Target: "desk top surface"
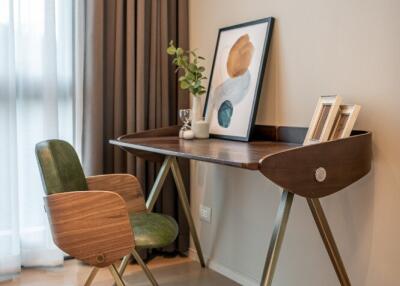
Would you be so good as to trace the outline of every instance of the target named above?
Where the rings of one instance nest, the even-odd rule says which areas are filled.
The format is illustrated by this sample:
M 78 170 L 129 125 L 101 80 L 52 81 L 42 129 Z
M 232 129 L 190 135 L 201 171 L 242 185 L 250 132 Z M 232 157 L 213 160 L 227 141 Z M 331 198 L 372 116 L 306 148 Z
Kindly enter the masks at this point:
M 179 157 L 225 165 L 254 170 L 260 169 L 259 163 L 261 159 L 267 156 L 301 146 L 300 144 L 270 141 L 259 141 L 245 142 L 231 141 L 219 139 L 200 139 L 188 140 L 180 139 L 176 136 L 163 136 L 159 137 L 137 138 L 123 138 L 116 140 L 111 140 L 109 143 L 130 149 L 145 151 L 163 155 L 167 155 Z
M 339 191 L 366 175 L 371 170 L 372 150 L 372 133 L 367 131 L 353 131 L 350 137 L 306 146 L 302 145 L 307 129 L 299 127 L 256 126 L 253 138 L 255 141 L 247 142 L 231 141 L 219 139 L 187 140 L 179 139 L 176 135 L 179 131 L 180 126 L 174 126 L 123 135 L 115 140 L 110 140 L 111 144 L 118 146 L 136 156 L 154 162 L 162 162 L 165 156 L 174 156 L 252 170 L 258 170 L 266 177 L 281 187 L 299 195 L 310 198 L 319 198 Z M 324 168 L 327 175 L 322 182 L 316 180 L 315 172 L 320 166 Z

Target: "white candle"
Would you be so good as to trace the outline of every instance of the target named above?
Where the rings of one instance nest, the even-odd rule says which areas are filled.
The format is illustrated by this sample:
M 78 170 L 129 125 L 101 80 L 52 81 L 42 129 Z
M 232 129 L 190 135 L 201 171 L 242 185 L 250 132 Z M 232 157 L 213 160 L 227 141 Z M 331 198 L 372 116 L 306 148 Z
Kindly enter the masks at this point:
M 202 139 L 206 139 L 209 138 L 209 123 L 205 120 L 201 120 L 194 122 L 193 127 L 194 134 L 196 138 Z

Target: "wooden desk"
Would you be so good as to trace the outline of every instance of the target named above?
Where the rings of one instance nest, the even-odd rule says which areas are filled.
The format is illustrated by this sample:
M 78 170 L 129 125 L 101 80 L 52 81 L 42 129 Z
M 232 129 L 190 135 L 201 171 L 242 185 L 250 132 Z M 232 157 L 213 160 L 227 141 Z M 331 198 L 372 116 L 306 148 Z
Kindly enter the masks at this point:
M 370 132 L 362 131 L 354 131 L 351 137 L 307 146 L 301 146 L 308 129 L 295 127 L 256 126 L 255 131 L 254 142 L 240 142 L 217 139 L 201 140 L 184 140 L 177 137 L 179 126 L 174 126 L 126 135 L 109 142 L 137 156 L 152 161 L 164 161 L 146 203 L 148 209 L 152 210 L 158 197 L 167 174 L 171 170 L 176 183 L 179 197 L 185 213 L 201 265 L 205 267 L 205 263 L 198 237 L 191 214 L 189 204 L 178 163 L 176 159 L 178 157 L 258 171 L 283 188 L 280 205 L 277 212 L 274 229 L 271 239 L 260 285 L 271 285 L 273 276 L 290 211 L 294 195 L 298 195 L 306 198 L 331 260 L 339 279 L 341 285 L 351 285 L 332 234 L 318 198 L 338 192 L 361 178 L 369 172 L 372 158 L 371 145 L 372 136 Z

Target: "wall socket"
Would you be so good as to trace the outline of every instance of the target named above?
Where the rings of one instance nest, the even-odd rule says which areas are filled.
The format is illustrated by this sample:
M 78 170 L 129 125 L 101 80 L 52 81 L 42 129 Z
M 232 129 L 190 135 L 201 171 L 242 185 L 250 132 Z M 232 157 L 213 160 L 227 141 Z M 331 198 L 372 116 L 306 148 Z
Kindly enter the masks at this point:
M 212 209 L 209 207 L 202 205 L 200 205 L 200 220 L 207 223 L 211 223 L 211 217 Z

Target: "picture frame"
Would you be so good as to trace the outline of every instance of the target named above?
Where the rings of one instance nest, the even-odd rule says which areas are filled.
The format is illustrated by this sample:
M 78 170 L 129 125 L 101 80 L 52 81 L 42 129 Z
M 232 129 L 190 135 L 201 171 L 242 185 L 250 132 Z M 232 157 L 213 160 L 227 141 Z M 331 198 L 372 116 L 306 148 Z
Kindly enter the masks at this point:
M 204 109 L 202 114 L 210 124 L 210 137 L 241 141 L 249 141 L 255 124 L 257 109 L 259 101 L 272 34 L 274 21 L 274 18 L 270 17 L 219 29 Z
M 350 136 L 361 108 L 362 107 L 358 105 L 355 104 L 351 105 L 340 105 L 334 124 L 329 137 L 329 140 L 334 140 L 348 137 Z
M 332 128 L 335 122 L 342 100 L 340 96 L 321 96 L 318 101 L 317 106 L 314 113 L 307 133 L 304 141 L 304 145 L 313 144 L 323 142 L 328 140 L 331 133 Z

